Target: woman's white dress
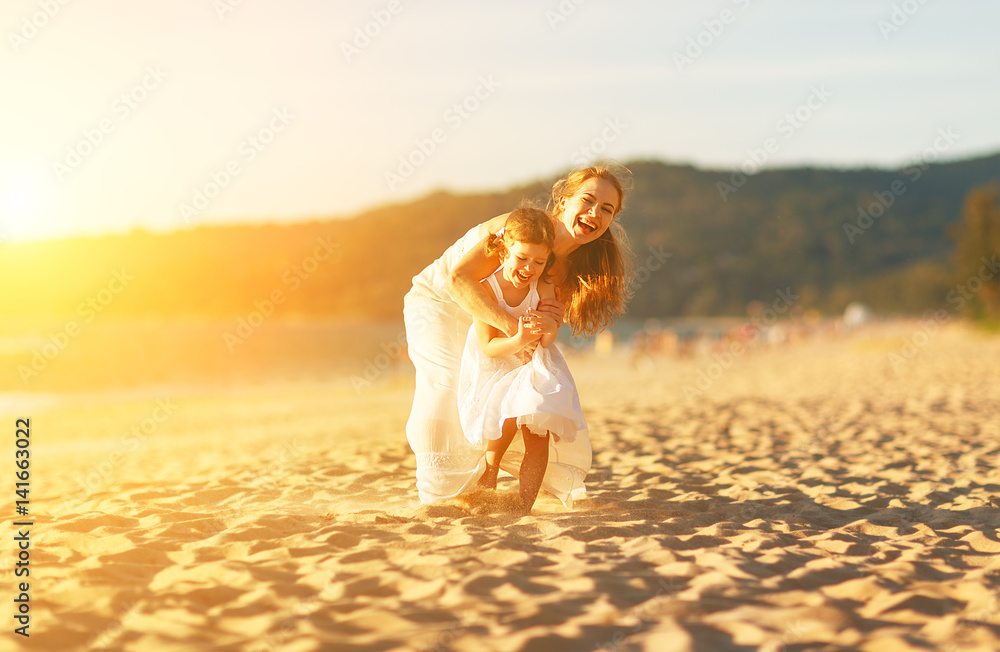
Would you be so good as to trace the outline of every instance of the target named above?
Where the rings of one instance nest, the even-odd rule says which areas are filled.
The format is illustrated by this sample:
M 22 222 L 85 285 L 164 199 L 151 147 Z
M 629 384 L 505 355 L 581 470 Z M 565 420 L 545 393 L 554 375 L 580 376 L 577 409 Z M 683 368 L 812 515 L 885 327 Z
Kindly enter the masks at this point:
M 457 390 L 462 356 L 473 318 L 456 304 L 447 291 L 451 271 L 468 251 L 482 241 L 488 233 L 485 223 L 470 230 L 413 279 L 413 286 L 404 298 L 404 317 L 409 355 L 416 369 L 416 384 L 412 409 L 406 427 L 407 439 L 417 459 L 416 484 L 420 501 L 429 503 L 452 497 L 473 488 L 485 470 L 485 443 L 473 444 L 462 432 L 458 408 Z M 550 460 L 545 479 L 562 475 L 566 465 L 577 470 L 568 472 L 582 480 L 590 468 L 591 457 L 588 437 L 578 437 L 574 455 L 567 461 L 552 445 L 554 438 L 550 438 Z M 557 486 L 578 486 L 555 478 L 542 486 L 567 502 L 575 496 L 560 491 Z M 504 457 L 504 468 L 518 468 L 523 451 L 515 443 Z
M 525 426 L 536 435 L 550 434 L 549 460 L 542 486 L 568 504 L 585 493 L 583 481 L 590 466 L 591 454 L 587 429 L 574 382 L 564 358 L 554 343 L 548 347 L 538 346 L 525 365 L 516 355 L 489 358 L 482 350 L 475 329 L 470 327 L 462 357 L 458 394 L 460 423 L 465 436 L 473 445 L 482 446 L 489 440 L 500 439 L 504 420 L 515 418 L 518 428 Z M 500 306 L 515 318 L 538 306 L 537 281 L 533 282 L 522 304 L 512 307 L 506 303 L 495 274 L 487 278 Z M 523 438 L 517 436 L 501 459 L 500 467 L 517 477 L 524 453 Z

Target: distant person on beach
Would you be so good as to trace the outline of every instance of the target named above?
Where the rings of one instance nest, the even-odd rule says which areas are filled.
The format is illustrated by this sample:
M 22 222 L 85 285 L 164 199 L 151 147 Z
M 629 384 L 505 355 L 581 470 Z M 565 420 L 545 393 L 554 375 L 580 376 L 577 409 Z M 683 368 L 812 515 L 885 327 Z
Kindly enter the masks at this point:
M 554 230 L 550 216 L 540 209 L 523 207 L 510 213 L 500 233 L 487 237 L 486 255 L 500 254 L 501 268 L 481 282 L 495 302 L 506 312 L 520 321 L 513 337 L 477 318 L 468 332 L 461 363 L 458 392 L 459 419 L 466 438 L 474 447 L 486 446 L 486 470 L 477 483 L 484 488 L 496 488 L 498 471 L 502 468 L 519 479 L 519 495 L 525 508 L 530 510 L 542 485 L 569 506 L 584 493 L 584 480 L 591 464 L 591 448 L 575 384 L 564 358 L 554 343 L 558 334 L 558 324 L 534 312 L 541 300 L 555 300 L 555 288 L 547 272 L 554 261 Z
M 404 300 L 404 317 L 409 355 L 416 369 L 416 385 L 412 409 L 406 428 L 408 441 L 417 458 L 416 484 L 421 502 L 428 503 L 446 499 L 474 488 L 487 469 L 484 447 L 472 444 L 462 432 L 457 397 L 461 358 L 473 317 L 512 337 L 518 332 L 519 320 L 501 308 L 482 281 L 493 274 L 502 264 L 499 250 L 487 254 L 486 241 L 502 228 L 508 217 L 505 213 L 472 228 L 416 277 Z M 632 274 L 632 254 L 617 216 L 621 212 L 627 188 L 608 166 L 594 166 L 575 171 L 553 184 L 549 206 L 554 232 L 554 262 L 549 270 L 556 298 L 540 300 L 533 314 L 533 335 L 557 329 L 565 320 L 576 336 L 590 335 L 609 327 L 624 310 Z M 590 459 L 582 467 L 588 471 Z

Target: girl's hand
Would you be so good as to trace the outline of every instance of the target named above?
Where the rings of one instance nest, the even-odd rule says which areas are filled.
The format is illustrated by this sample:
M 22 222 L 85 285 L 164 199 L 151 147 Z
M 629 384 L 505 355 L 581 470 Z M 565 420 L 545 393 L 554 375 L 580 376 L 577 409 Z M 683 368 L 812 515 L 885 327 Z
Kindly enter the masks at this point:
M 533 333 L 530 324 L 530 318 L 526 315 L 522 315 L 518 320 L 518 326 L 516 334 L 513 337 L 519 344 L 526 345 L 533 342 L 537 342 L 540 337 L 540 335 Z
M 519 359 L 522 364 L 526 364 L 530 361 L 533 354 L 539 343 L 537 339 L 536 341 L 528 343 L 518 354 Z

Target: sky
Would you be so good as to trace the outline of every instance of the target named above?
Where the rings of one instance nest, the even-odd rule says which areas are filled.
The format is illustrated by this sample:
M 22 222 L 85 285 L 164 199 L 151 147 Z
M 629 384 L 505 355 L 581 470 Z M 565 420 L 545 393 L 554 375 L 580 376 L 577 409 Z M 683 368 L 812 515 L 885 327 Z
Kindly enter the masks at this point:
M 146 230 L 168 231 L 215 223 L 281 221 L 351 216 L 367 208 L 406 201 L 440 189 L 462 192 L 500 189 L 561 173 L 597 158 L 660 160 L 722 170 L 812 165 L 826 167 L 901 166 L 915 159 L 955 160 L 1000 152 L 1000 40 L 1000 3 L 990 0 L 843 0 L 824 3 L 795 0 L 717 0 L 702 2 L 616 0 L 514 0 L 502 4 L 447 0 L 387 0 L 348 2 L 253 0 L 5 0 L 0 18 L 0 242 Z

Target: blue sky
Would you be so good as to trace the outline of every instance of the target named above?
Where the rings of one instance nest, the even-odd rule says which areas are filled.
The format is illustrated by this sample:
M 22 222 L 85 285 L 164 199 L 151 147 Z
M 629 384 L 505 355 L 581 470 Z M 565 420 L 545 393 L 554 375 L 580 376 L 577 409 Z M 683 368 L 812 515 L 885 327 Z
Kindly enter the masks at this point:
M 348 215 L 372 206 L 411 199 L 440 188 L 463 190 L 495 189 L 564 171 L 594 151 L 621 160 L 650 158 L 720 169 L 737 168 L 773 138 L 764 167 L 805 164 L 842 167 L 903 165 L 932 146 L 940 128 L 958 135 L 939 155 L 951 160 L 1000 151 L 1000 46 L 996 37 L 1000 5 L 986 0 L 947 3 L 939 0 L 810 2 L 783 0 L 720 0 L 700 3 L 587 0 L 487 3 L 434 0 L 340 2 L 253 0 L 114 1 L 7 0 L 0 18 L 0 85 L 5 89 L 0 140 L 0 239 L 11 240 L 122 231 L 137 227 L 170 231 L 215 222 L 288 220 Z

